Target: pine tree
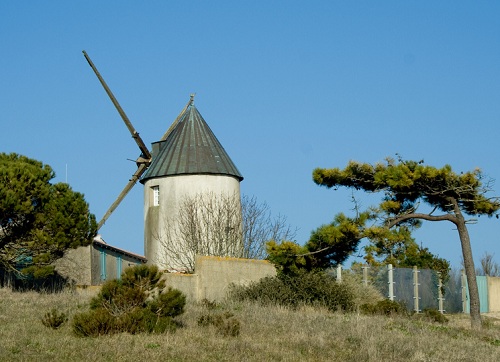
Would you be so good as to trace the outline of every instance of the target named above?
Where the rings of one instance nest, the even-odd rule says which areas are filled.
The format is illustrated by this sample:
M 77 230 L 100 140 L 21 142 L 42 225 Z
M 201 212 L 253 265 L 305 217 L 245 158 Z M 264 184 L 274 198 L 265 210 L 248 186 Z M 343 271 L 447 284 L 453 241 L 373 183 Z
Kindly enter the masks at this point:
M 400 158 L 397 160 L 387 159 L 385 163 L 379 163 L 374 165 L 352 161 L 343 169 L 336 168 L 330 169 L 317 168 L 313 172 L 313 179 L 316 184 L 330 188 L 343 186 L 372 193 L 381 192 L 384 196 L 377 210 L 385 217 L 380 230 L 387 230 L 399 226 L 405 226 L 411 229 L 419 225 L 420 221 L 448 221 L 454 224 L 458 231 L 461 244 L 464 263 L 470 295 L 470 306 L 471 324 L 474 329 L 481 329 L 481 323 L 478 288 L 475 276 L 475 270 L 467 224 L 466 216 L 484 215 L 491 216 L 495 215 L 500 208 L 500 203 L 497 198 L 489 198 L 485 196 L 491 190 L 489 181 L 483 184 L 483 175 L 479 169 L 459 174 L 455 173 L 449 165 L 439 168 L 426 165 L 421 161 L 406 161 Z M 428 213 L 422 213 L 417 211 L 420 202 L 431 206 L 432 211 Z
M 81 193 L 74 192 L 68 184 L 62 183 L 50 184 L 55 175 L 51 167 L 40 162 L 14 153 L 8 154 L 0 153 L 0 270 L 31 275 L 37 278 L 42 278 L 54 273 L 53 261 L 63 256 L 65 250 L 90 243 L 96 232 L 95 216 L 89 212 L 89 206 Z

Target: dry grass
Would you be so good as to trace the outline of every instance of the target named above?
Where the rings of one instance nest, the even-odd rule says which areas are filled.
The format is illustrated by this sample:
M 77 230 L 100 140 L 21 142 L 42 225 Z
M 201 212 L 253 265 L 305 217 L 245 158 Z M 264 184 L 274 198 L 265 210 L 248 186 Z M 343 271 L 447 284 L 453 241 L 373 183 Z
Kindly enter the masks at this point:
M 135 335 L 123 334 L 93 338 L 80 338 L 72 335 L 70 325 L 66 324 L 57 330 L 46 328 L 40 321 L 44 314 L 55 307 L 71 316 L 85 309 L 90 296 L 85 293 L 39 294 L 33 292 L 16 293 L 0 288 L 0 361 L 78 361 L 82 360 L 99 361 L 255 361 L 482 361 L 500 361 L 500 327 L 496 325 L 499 320 L 488 319 L 488 329 L 479 333 L 473 333 L 468 328 L 467 317 L 462 315 L 452 316 L 449 324 L 444 326 L 406 318 L 369 317 L 357 314 L 330 313 L 312 308 L 291 311 L 276 307 L 263 307 L 242 303 L 228 303 L 218 310 L 231 312 L 241 323 L 241 334 L 237 337 L 223 337 L 215 333 L 214 327 L 198 326 L 197 319 L 208 311 L 199 305 L 189 304 L 181 320 L 185 325 L 173 334 L 153 335 Z

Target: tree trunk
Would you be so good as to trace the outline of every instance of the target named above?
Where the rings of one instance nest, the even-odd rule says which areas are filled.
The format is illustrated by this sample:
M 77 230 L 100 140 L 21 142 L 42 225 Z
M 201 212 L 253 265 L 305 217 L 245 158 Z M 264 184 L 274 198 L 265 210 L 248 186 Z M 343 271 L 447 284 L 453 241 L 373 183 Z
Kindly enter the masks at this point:
M 471 248 L 469 235 L 464 218 L 457 202 L 454 198 L 448 199 L 454 208 L 454 215 L 450 214 L 439 215 L 437 216 L 427 214 L 415 213 L 406 214 L 398 217 L 390 221 L 387 225 L 390 228 L 406 220 L 413 219 L 418 219 L 432 221 L 452 221 L 457 227 L 461 243 L 465 271 L 467 279 L 470 302 L 470 306 L 471 328 L 478 330 L 482 328 L 480 312 L 479 295 L 472 252 Z
M 480 309 L 479 292 L 475 272 L 475 268 L 472 253 L 469 234 L 463 217 L 461 213 L 457 214 L 457 220 L 456 224 L 461 242 L 464 265 L 467 280 L 470 302 L 470 309 L 471 325 L 472 329 L 479 330 L 482 328 Z

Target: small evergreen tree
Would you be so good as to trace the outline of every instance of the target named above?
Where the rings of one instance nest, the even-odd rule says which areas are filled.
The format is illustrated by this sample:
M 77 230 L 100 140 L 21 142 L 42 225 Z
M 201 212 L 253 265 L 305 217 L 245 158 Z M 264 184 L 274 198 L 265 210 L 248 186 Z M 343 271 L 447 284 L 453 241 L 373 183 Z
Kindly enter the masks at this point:
M 53 262 L 64 255 L 66 249 L 89 244 L 96 233 L 96 224 L 94 215 L 89 212 L 89 206 L 81 193 L 74 192 L 68 184 L 62 183 L 50 184 L 55 175 L 51 167 L 40 162 L 14 153 L 8 154 L 0 153 L 0 270 L 30 275 L 36 278 L 43 278 L 54 273 Z
M 186 300 L 185 296 L 178 290 L 166 287 L 156 266 L 139 265 L 125 270 L 121 280 L 110 280 L 103 284 L 99 294 L 90 301 L 90 311 L 75 315 L 73 322 L 73 332 L 79 336 L 96 336 L 121 332 L 127 332 L 132 334 L 145 332 L 150 333 L 161 333 L 175 330 L 177 324 L 173 318 L 183 313 Z

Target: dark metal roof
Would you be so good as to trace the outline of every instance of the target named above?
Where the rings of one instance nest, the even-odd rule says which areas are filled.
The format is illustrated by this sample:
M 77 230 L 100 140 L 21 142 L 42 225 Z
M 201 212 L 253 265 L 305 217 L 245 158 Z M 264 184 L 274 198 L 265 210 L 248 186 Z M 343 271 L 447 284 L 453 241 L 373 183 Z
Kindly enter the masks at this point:
M 192 174 L 201 174 L 224 175 L 236 177 L 240 181 L 244 179 L 210 128 L 192 102 L 181 116 L 177 123 L 164 141 L 153 143 L 153 156 L 151 164 L 148 169 L 144 174 L 141 180 L 142 184 L 148 179 L 159 177 Z
M 130 252 L 116 247 L 114 247 L 108 244 L 103 241 L 93 239 L 92 244 L 101 248 L 110 250 L 115 252 L 119 254 L 125 255 L 132 258 L 139 260 L 144 263 L 148 262 L 147 261 L 147 258 L 141 255 Z

